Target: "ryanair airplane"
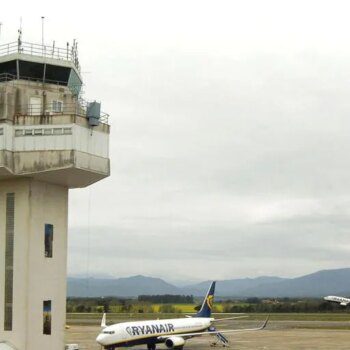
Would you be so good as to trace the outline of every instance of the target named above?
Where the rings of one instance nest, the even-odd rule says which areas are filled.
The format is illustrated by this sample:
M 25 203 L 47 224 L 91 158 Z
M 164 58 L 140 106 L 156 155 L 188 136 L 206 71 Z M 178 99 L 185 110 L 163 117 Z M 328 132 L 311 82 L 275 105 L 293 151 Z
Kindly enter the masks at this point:
M 228 341 L 222 333 L 232 333 L 263 330 L 266 326 L 268 321 L 268 317 L 260 328 L 228 330 L 218 331 L 212 324 L 216 322 L 240 318 L 243 316 L 220 319 L 211 318 L 211 311 L 213 306 L 215 286 L 213 281 L 210 287 L 199 311 L 194 317 L 188 316 L 185 318 L 130 322 L 121 323 L 109 326 L 106 325 L 106 314 L 103 315 L 101 324 L 102 330 L 96 339 L 97 343 L 104 347 L 104 349 L 111 350 L 121 347 L 131 347 L 137 345 L 147 345 L 147 350 L 156 350 L 156 344 L 164 343 L 168 349 L 183 349 L 184 345 L 187 340 L 194 337 L 207 335 L 216 336 L 216 340 L 225 346 L 228 346 Z

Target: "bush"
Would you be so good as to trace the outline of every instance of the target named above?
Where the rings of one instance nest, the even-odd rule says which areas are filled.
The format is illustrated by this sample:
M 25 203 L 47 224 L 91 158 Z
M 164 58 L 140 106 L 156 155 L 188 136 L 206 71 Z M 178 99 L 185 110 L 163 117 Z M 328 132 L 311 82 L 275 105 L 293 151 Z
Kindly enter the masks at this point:
M 159 307 L 159 312 L 162 313 L 179 313 L 182 311 L 178 309 L 173 306 L 174 305 L 168 304 L 164 304 Z

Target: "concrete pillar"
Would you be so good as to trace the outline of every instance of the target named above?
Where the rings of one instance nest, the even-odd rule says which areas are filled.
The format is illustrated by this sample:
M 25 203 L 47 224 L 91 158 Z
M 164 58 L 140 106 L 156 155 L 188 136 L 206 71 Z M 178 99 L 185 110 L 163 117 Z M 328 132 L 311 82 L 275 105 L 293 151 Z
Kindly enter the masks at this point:
M 66 292 L 67 238 L 68 204 L 68 188 L 61 186 L 38 181 L 28 178 L 0 180 L 0 339 L 10 343 L 20 350 L 36 350 L 41 349 L 60 350 L 64 349 Z M 11 248 L 9 244 L 12 228 L 14 241 L 13 248 L 13 278 L 12 331 L 6 331 L 5 322 L 6 307 L 5 302 L 5 292 L 9 293 L 11 289 L 11 266 L 6 266 L 6 262 L 11 265 Z M 52 310 L 51 335 L 44 334 L 44 317 L 43 313 L 44 301 L 46 301 L 46 312 L 50 301 Z M 48 253 L 51 249 L 50 243 L 51 231 L 53 232 L 52 249 L 52 258 Z M 49 330 L 47 321 L 45 331 Z M 14 211 L 10 208 L 14 203 Z M 14 219 L 10 218 L 13 211 Z M 46 234 L 46 249 L 45 246 L 45 230 Z M 13 219 L 13 227 L 10 226 Z M 6 270 L 8 274 L 6 279 Z

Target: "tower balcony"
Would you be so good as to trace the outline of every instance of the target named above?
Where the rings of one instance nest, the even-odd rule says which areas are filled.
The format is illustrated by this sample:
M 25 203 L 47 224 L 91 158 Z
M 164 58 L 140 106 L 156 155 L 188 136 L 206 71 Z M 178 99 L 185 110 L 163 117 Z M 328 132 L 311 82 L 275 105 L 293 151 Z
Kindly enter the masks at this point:
M 58 99 L 46 103 L 12 104 L 8 105 L 5 100 L 1 102 L 1 93 L 0 96 L 0 180 L 15 177 L 29 177 L 46 182 L 61 185 L 70 188 L 85 187 L 110 175 L 109 150 L 109 139 L 110 127 L 108 123 L 108 114 L 102 112 L 97 117 L 98 122 L 92 126 L 89 116 L 89 103 L 80 99 L 75 102 L 66 103 Z
M 76 115 L 63 115 L 57 116 L 44 117 L 46 121 L 40 120 L 41 116 L 20 117 L 20 123 L 11 124 L 5 123 L 0 123 L 0 180 L 13 178 L 28 177 L 41 181 L 64 186 L 68 188 L 85 187 L 110 175 L 109 148 L 109 125 L 101 124 L 96 128 L 89 127 L 86 118 L 82 118 Z

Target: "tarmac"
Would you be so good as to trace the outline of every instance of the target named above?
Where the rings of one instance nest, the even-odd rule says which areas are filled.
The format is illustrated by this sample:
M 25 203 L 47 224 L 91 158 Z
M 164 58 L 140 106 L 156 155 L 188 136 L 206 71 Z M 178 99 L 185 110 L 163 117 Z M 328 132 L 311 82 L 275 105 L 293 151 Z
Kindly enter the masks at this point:
M 269 323 L 266 329 L 262 331 L 231 334 L 226 336 L 230 343 L 230 349 L 243 350 L 257 349 L 282 350 L 310 350 L 314 349 L 321 350 L 325 349 L 336 350 L 350 349 L 350 322 L 291 321 L 275 321 Z M 72 325 L 66 332 L 66 343 L 78 343 L 81 350 L 101 350 L 100 346 L 96 344 L 95 339 L 101 328 L 95 325 Z M 222 349 L 221 345 L 214 347 L 210 347 L 214 339 L 211 335 L 187 340 L 184 350 L 197 350 Z M 244 322 L 243 326 L 254 327 L 258 326 L 260 322 Z M 147 346 L 138 346 L 131 348 L 135 350 L 145 350 Z M 157 349 L 166 349 L 165 345 L 158 345 Z M 230 328 L 239 328 L 235 322 Z M 227 324 L 222 328 L 228 328 Z

